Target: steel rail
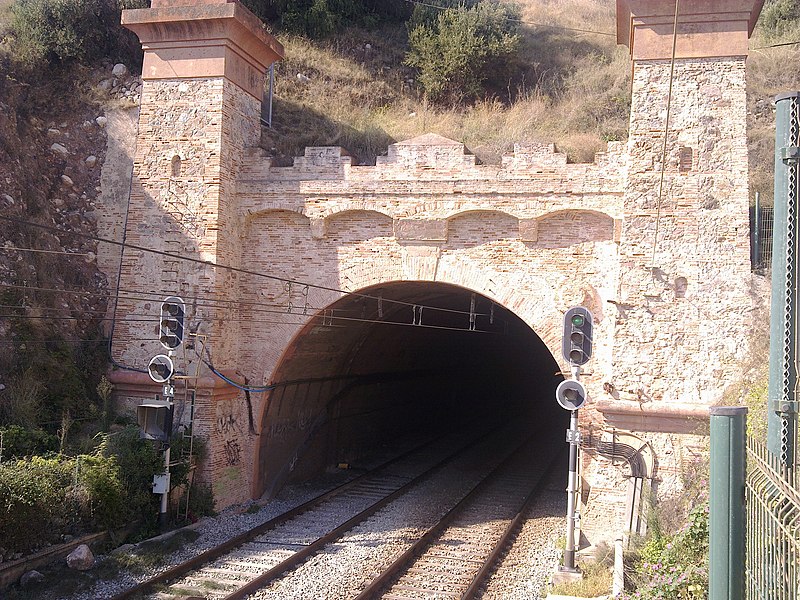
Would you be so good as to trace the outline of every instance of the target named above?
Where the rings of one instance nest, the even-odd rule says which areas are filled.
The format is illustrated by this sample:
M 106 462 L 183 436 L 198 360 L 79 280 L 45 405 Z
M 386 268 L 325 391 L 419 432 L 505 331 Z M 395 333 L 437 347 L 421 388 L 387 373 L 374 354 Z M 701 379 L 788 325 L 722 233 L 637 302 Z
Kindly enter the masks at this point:
M 412 479 L 390 494 L 378 501 L 310 544 L 247 583 L 232 593 L 225 596 L 223 600 L 241 600 L 258 591 L 277 578 L 300 564 L 326 545 L 340 537 L 345 533 L 364 521 L 386 506 L 438 472 L 461 455 L 465 450 L 470 448 L 476 443 L 490 436 L 496 430 L 492 430 L 461 446 L 438 462 L 434 466 Z
M 504 551 L 513 541 L 521 528 L 528 512 L 535 500 L 539 498 L 543 488 L 557 463 L 560 454 L 553 458 L 539 479 L 537 480 L 514 517 L 507 526 L 490 553 L 483 565 L 476 574 L 466 591 L 462 595 L 462 599 L 474 598 L 492 574 Z
M 529 438 L 513 450 L 488 476 L 483 479 L 434 525 L 425 532 L 422 536 L 400 555 L 354 599 L 357 600 L 370 600 L 380 597 L 381 593 L 418 557 L 427 550 L 446 528 L 459 516 L 469 503 L 477 498 L 493 483 L 503 475 L 522 449 L 532 442 L 533 438 Z M 515 528 L 510 524 L 504 531 L 502 538 L 490 551 L 491 564 L 487 565 L 488 558 L 479 570 L 482 579 L 488 576 L 496 558 L 502 550 L 504 544 Z M 546 479 L 543 473 L 536 481 L 532 489 L 526 496 L 512 521 L 515 525 L 521 522 L 524 507 L 540 488 L 540 484 Z M 477 589 L 482 581 L 478 581 L 476 575 L 470 583 L 469 590 Z M 553 467 L 556 457 L 552 457 L 545 472 L 548 473 Z M 469 598 L 465 593 L 461 598 Z
M 111 600 L 124 600 L 150 592 L 154 586 L 166 583 L 185 575 L 224 555 L 272 529 L 348 490 L 411 455 L 439 441 L 433 438 L 383 463 L 371 470 L 328 491 L 294 508 L 248 530 L 218 545 L 213 547 L 190 559 L 172 567 L 112 597 Z M 476 441 L 472 440 L 457 450 L 456 454 Z M 490 434 L 486 433 L 480 439 Z M 445 461 L 452 455 L 448 455 Z

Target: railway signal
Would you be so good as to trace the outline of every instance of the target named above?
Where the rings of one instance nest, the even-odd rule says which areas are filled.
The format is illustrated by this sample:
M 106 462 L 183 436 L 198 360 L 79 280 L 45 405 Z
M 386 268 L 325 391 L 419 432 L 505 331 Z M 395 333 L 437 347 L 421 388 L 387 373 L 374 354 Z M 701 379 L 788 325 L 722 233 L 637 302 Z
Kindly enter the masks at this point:
M 148 366 L 148 374 L 153 381 L 157 383 L 167 383 L 174 373 L 174 367 L 173 362 L 169 356 L 161 354 L 152 358 Z
M 579 306 L 568 309 L 564 317 L 564 330 L 562 340 L 562 356 L 573 366 L 582 366 L 590 359 L 592 352 L 592 346 L 593 320 L 591 312 L 585 307 Z
M 160 334 L 159 341 L 167 349 L 172 350 L 180 346 L 183 340 L 183 329 L 185 310 L 185 304 L 183 300 L 176 296 L 169 296 L 161 303 L 159 334 Z
M 577 499 L 578 465 L 578 453 L 581 436 L 578 426 L 578 410 L 585 404 L 587 392 L 583 384 L 579 381 L 581 366 L 588 362 L 592 353 L 593 320 L 591 312 L 586 307 L 579 306 L 568 309 L 564 316 L 562 344 L 562 357 L 571 365 L 572 379 L 563 380 L 556 389 L 556 400 L 561 407 L 570 412 L 570 426 L 566 433 L 566 441 L 570 446 L 567 497 L 567 527 L 566 544 L 564 552 L 564 563 L 560 570 L 564 572 L 576 573 L 575 556 L 576 551 L 575 536 L 576 525 L 580 518 Z
M 586 389 L 580 381 L 574 380 L 564 380 L 558 386 L 556 390 L 556 399 L 559 405 L 566 410 L 574 411 L 579 409 L 584 405 L 587 395 Z

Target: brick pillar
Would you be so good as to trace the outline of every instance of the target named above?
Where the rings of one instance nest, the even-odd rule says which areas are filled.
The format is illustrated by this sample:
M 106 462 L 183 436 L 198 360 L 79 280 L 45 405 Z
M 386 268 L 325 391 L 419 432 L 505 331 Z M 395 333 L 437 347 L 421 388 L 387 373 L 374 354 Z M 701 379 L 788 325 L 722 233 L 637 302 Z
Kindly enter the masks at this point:
M 152 0 L 152 8 L 123 11 L 122 24 L 139 36 L 144 50 L 143 83 L 127 231 L 128 243 L 211 262 L 240 267 L 241 252 L 234 186 L 246 148 L 259 145 L 260 116 L 265 74 L 270 64 L 282 56 L 282 46 L 264 31 L 261 22 L 238 2 L 221 0 Z M 187 325 L 200 328 L 218 370 L 236 371 L 239 333 L 236 311 L 223 305 L 237 298 L 237 274 L 177 259 L 125 249 L 120 289 L 152 291 L 163 296 L 180 295 L 187 301 Z M 198 390 L 198 407 L 195 432 L 205 437 L 210 450 L 204 477 L 213 480 L 220 505 L 249 496 L 250 467 L 246 464 L 250 442 L 245 401 L 230 387 L 213 380 Z M 116 359 L 126 364 L 142 367 L 153 355 L 164 351 L 157 342 L 154 323 L 119 321 L 113 345 Z M 159 301 L 120 300 L 117 318 L 133 315 L 157 317 Z M 192 375 L 199 361 L 193 351 L 178 355 L 176 367 Z M 133 389 L 127 375 L 121 387 Z

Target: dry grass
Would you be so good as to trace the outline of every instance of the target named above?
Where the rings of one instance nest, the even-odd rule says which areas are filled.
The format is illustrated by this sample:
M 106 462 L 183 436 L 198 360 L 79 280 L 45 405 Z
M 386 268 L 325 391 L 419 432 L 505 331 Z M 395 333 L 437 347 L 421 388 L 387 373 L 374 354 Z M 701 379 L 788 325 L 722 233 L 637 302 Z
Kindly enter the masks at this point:
M 518 77 L 480 102 L 468 106 L 446 107 L 429 104 L 413 83 L 414 72 L 401 64 L 407 47 L 404 30 L 388 28 L 372 32 L 354 29 L 327 43 L 313 42 L 300 37 L 282 37 L 287 56 L 277 67 L 273 129 L 265 129 L 261 145 L 286 160 L 311 145 L 341 145 L 361 164 L 371 164 L 392 143 L 431 131 L 462 142 L 483 162 L 495 163 L 519 141 L 553 142 L 575 162 L 592 161 L 595 153 L 605 149 L 605 141 L 626 138 L 629 103 L 629 65 L 626 50 L 616 48 L 613 37 L 523 25 L 524 44 Z M 521 2 L 524 21 L 614 32 L 614 3 L 609 0 L 529 1 Z
M 10 21 L 10 8 L 14 0 L 0 0 L 0 32 L 7 27 Z
M 796 27 L 788 29 L 779 36 L 768 35 L 758 26 L 751 41 L 747 70 L 748 102 L 748 141 L 749 153 L 751 202 L 756 192 L 760 193 L 762 202 L 766 205 L 772 205 L 774 186 L 774 150 L 775 128 L 773 101 L 776 94 L 788 91 L 800 90 L 800 44 L 790 45 L 770 48 L 766 46 L 796 41 L 800 41 L 800 22 Z
M 608 140 L 623 140 L 627 138 L 630 96 L 630 65 L 627 48 L 615 46 L 615 3 L 611 0 L 521 0 L 523 45 L 518 76 L 503 90 L 494 90 L 484 100 L 468 106 L 446 108 L 428 103 L 413 83 L 413 72 L 402 65 L 406 41 L 405 31 L 389 28 L 373 32 L 350 30 L 329 43 L 311 42 L 302 38 L 281 38 L 286 47 L 286 59 L 279 66 L 273 129 L 265 130 L 262 145 L 284 159 L 301 154 L 306 145 L 341 145 L 353 154 L 357 163 L 370 164 L 394 142 L 432 131 L 462 142 L 483 162 L 495 163 L 518 142 L 533 141 L 553 143 L 574 162 L 589 162 Z M 752 40 L 748 69 L 748 94 L 751 197 L 758 191 L 766 205 L 771 203 L 774 124 L 771 100 L 779 92 L 800 88 L 800 45 L 768 49 L 762 46 L 800 39 L 800 25 L 777 36 L 767 37 L 758 28 Z M 598 33 L 571 32 L 563 27 L 590 30 Z

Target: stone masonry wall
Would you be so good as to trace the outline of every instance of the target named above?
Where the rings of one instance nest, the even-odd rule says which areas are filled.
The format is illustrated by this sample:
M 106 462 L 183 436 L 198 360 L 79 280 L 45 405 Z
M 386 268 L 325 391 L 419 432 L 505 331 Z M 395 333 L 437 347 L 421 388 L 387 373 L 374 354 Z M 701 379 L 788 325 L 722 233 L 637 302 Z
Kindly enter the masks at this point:
M 662 150 L 670 61 L 639 61 L 634 72 L 631 129 L 628 145 L 614 143 L 591 164 L 572 165 L 550 145 L 521 144 L 498 165 L 478 165 L 462 144 L 431 134 L 391 145 L 375 166 L 354 166 L 339 148 L 311 147 L 289 167 L 273 167 L 258 145 L 258 101 L 223 78 L 144 81 L 127 238 L 130 243 L 243 269 L 239 272 L 126 249 L 123 264 L 119 318 L 114 343 L 115 357 L 140 368 L 162 349 L 157 340 L 158 301 L 143 299 L 145 293 L 182 295 L 187 302 L 187 321 L 203 336 L 200 344 L 217 369 L 253 386 L 269 383 L 288 347 L 313 316 L 347 293 L 396 280 L 442 282 L 470 289 L 513 311 L 537 333 L 566 372 L 560 350 L 563 312 L 582 303 L 595 315 L 594 355 L 583 379 L 591 396 L 580 420 L 585 431 L 626 430 L 638 434 L 656 456 L 650 473 L 657 493 L 665 496 L 680 490 L 682 469 L 702 450 L 704 408 L 722 397 L 726 384 L 736 379 L 751 323 L 743 58 L 677 61 L 662 185 Z M 195 432 L 206 439 L 210 454 L 201 475 L 212 483 L 219 507 L 248 498 L 252 492 L 260 440 L 255 427 L 265 410 L 262 394 L 247 395 L 213 378 L 199 387 Z M 623 527 L 627 491 L 625 466 L 585 454 L 586 530 Z M 177 368 L 209 375 L 196 351 L 182 348 Z M 142 398 L 141 386 L 127 397 Z
M 615 293 L 614 269 L 621 202 L 620 145 L 615 145 L 593 165 L 569 165 L 549 147 L 520 148 L 500 166 L 476 166 L 461 144 L 431 136 L 390 146 L 389 157 L 374 167 L 354 167 L 335 149 L 310 148 L 291 168 L 273 168 L 266 158 L 254 157 L 244 170 L 238 188 L 240 209 L 246 217 L 244 262 L 251 269 L 351 292 L 379 282 L 403 280 L 441 281 L 467 287 L 497 300 L 531 324 L 555 354 L 560 355 L 561 314 L 569 305 L 591 299 L 597 306 L 599 332 L 604 331 L 601 296 Z M 323 308 L 341 295 L 312 288 L 305 293 L 301 285 L 287 291 L 282 282 L 250 279 L 244 289 L 252 298 L 283 306 Z M 296 329 L 264 326 L 246 337 L 259 341 L 243 352 L 246 364 L 257 364 L 261 369 L 252 376 L 267 382 L 280 354 Z M 611 347 L 608 335 L 598 337 L 598 352 Z M 529 170 L 524 178 L 517 166 L 522 162 Z
M 658 196 L 670 61 L 655 61 L 635 66 L 629 148 L 629 177 L 625 195 L 625 214 L 620 248 L 621 276 L 614 353 L 614 386 L 624 393 L 639 394 L 649 401 L 710 404 L 720 399 L 723 387 L 737 375 L 739 363 L 747 349 L 746 333 L 752 307 L 749 291 L 749 229 L 747 161 L 745 121 L 745 67 L 743 58 L 684 60 L 677 62 L 673 87 L 668 150 L 660 209 Z
M 128 221 L 127 242 L 168 253 L 234 266 L 240 263 L 239 217 L 231 201 L 244 149 L 258 143 L 260 105 L 256 100 L 223 78 L 205 79 L 144 81 Z M 186 323 L 198 324 L 206 348 L 213 348 L 213 359 L 222 369 L 231 364 L 237 350 L 238 336 L 223 324 L 235 311 L 227 303 L 235 300 L 236 274 L 189 261 L 127 249 L 123 260 L 118 321 L 114 343 L 116 357 L 126 365 L 143 369 L 155 354 L 166 352 L 158 341 L 159 296 L 180 295 L 187 303 Z M 241 459 L 248 431 L 240 426 L 248 420 L 240 408 L 246 404 L 238 391 L 216 391 L 199 389 L 195 433 L 206 439 L 209 451 L 203 471 L 211 482 L 221 506 L 249 496 L 249 478 L 242 476 Z M 189 374 L 201 373 L 198 353 L 183 346 L 175 358 L 176 369 Z

